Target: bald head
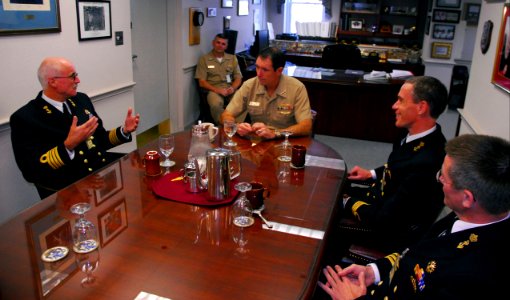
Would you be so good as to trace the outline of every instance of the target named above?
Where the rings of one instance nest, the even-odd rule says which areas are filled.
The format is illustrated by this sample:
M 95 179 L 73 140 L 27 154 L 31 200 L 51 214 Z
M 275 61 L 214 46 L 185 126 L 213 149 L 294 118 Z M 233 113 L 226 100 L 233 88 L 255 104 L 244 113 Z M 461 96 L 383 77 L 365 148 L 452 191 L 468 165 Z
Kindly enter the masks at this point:
M 38 69 L 38 78 L 41 85 L 43 89 L 47 89 L 49 79 L 58 76 L 64 76 L 63 73 L 70 68 L 75 69 L 72 63 L 66 59 L 61 57 L 46 57 L 41 63 Z

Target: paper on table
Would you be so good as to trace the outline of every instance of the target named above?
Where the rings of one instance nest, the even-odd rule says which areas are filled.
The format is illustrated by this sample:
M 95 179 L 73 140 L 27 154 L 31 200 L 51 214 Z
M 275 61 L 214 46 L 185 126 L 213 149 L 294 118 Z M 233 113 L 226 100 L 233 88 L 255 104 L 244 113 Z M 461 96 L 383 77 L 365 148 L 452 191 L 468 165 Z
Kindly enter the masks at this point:
M 310 155 L 306 155 L 305 160 L 305 166 L 315 166 L 319 167 L 335 169 L 340 170 L 345 170 L 345 164 L 344 160 L 315 156 Z
M 323 239 L 324 233 L 324 231 L 317 230 L 291 225 L 274 222 L 270 222 L 272 226 L 272 228 L 266 227 L 268 226 L 264 224 L 262 225 L 263 229 L 271 230 L 290 234 L 302 236 L 317 239 Z

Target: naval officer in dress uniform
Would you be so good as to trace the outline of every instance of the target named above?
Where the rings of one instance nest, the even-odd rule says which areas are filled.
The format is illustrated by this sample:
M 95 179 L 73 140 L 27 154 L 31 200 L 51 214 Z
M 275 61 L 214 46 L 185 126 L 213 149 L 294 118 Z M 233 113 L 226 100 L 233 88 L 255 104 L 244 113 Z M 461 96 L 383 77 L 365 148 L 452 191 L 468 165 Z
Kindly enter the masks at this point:
M 452 213 L 435 223 L 423 239 L 400 254 L 394 253 L 367 266 L 353 265 L 343 269 L 339 266 L 327 267 L 324 272 L 328 283 L 318 283 L 333 299 L 499 299 L 506 298 L 508 280 L 506 276 L 510 267 L 508 256 L 507 238 L 510 230 L 510 143 L 506 140 L 495 137 L 479 135 L 463 135 L 449 141 L 446 146 L 446 156 L 437 177 L 443 188 L 445 205 L 451 209 Z
M 38 69 L 38 78 L 43 90 L 32 100 L 12 114 L 10 118 L 11 134 L 12 143 L 16 162 L 26 180 L 35 184 L 40 196 L 44 198 L 81 178 L 110 163 L 115 157 L 106 150 L 131 140 L 131 133 L 136 130 L 139 123 L 139 114 L 134 115 L 131 107 L 128 110 L 124 125 L 110 131 L 106 131 L 88 96 L 76 91 L 80 80 L 73 64 L 65 58 L 50 57 L 44 59 Z

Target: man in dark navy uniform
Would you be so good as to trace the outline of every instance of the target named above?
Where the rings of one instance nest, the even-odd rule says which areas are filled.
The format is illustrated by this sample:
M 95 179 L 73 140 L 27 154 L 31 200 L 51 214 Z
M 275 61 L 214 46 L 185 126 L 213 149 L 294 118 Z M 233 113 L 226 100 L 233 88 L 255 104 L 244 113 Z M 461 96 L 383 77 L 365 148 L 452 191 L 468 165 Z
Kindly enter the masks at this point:
M 506 140 L 495 137 L 479 135 L 463 135 L 449 141 L 446 146 L 446 155 L 441 170 L 438 174 L 438 181 L 442 184 L 444 193 L 444 202 L 453 212 L 435 223 L 423 239 L 400 254 L 394 253 L 366 266 L 352 265 L 344 269 L 336 265 L 334 269 L 328 266 L 324 271 L 328 284 L 318 283 L 333 299 L 360 299 L 364 295 L 363 299 L 503 299 L 508 280 L 505 275 L 510 267 L 508 256 L 507 239 L 510 227 L 510 143 Z
M 106 131 L 89 98 L 86 94 L 76 92 L 80 80 L 73 64 L 65 58 L 50 57 L 43 60 L 38 70 L 38 78 L 43 89 L 34 100 L 30 101 L 11 115 L 10 120 L 12 144 L 16 161 L 25 179 L 35 184 L 40 196 L 44 198 L 79 179 L 110 163 L 115 157 L 106 151 L 125 142 L 131 141 L 131 132 L 135 131 L 139 122 L 139 114 L 133 115 L 133 110 L 129 107 L 124 125 L 115 129 Z
M 440 126 L 436 121 L 447 105 L 447 89 L 438 79 L 426 76 L 419 76 L 408 79 L 402 86 L 392 107 L 396 116 L 395 126 L 407 130 L 393 145 L 393 149 L 386 163 L 382 166 L 373 170 L 368 170 L 355 165 L 350 171 L 348 178 L 352 183 L 370 180 L 372 181 L 370 188 L 358 188 L 354 186 L 348 189 L 344 198 L 344 217 L 355 219 L 362 230 L 350 232 L 350 226 L 343 226 L 344 220 L 340 225 L 339 239 L 352 241 L 356 244 L 363 244 L 388 253 L 401 250 L 420 238 L 435 220 L 443 207 L 441 186 L 436 180 L 435 175 L 440 168 L 445 154 L 444 149 L 446 141 Z

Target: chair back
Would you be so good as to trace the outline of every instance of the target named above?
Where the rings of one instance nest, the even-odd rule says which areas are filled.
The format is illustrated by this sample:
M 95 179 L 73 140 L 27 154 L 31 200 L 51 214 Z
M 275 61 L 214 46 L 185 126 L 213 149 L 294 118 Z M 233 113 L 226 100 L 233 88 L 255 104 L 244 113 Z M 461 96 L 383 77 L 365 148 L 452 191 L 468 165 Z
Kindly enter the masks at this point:
M 329 45 L 324 48 L 322 56 L 321 67 L 325 68 L 334 69 L 361 69 L 361 52 L 356 45 L 340 44 L 336 44 L 334 45 Z

